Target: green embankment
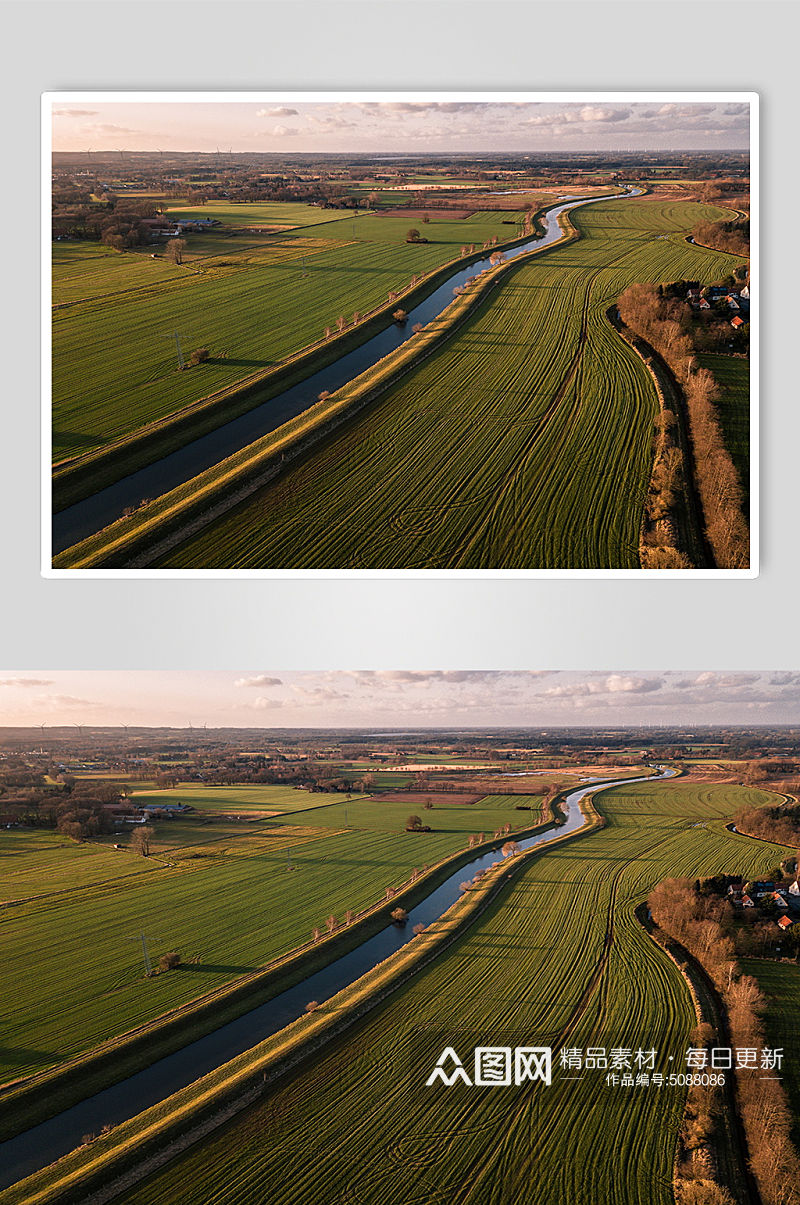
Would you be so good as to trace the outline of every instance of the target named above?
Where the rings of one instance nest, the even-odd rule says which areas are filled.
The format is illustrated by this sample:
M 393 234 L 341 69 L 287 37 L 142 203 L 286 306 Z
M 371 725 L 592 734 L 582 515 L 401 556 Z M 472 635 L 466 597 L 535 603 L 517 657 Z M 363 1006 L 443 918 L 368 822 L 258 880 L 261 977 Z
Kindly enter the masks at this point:
M 356 419 L 252 496 L 156 561 L 161 568 L 637 568 L 641 513 L 650 472 L 652 426 L 657 404 L 648 371 L 606 322 L 605 309 L 633 280 L 714 279 L 739 261 L 687 244 L 684 234 L 700 218 L 720 215 L 714 206 L 627 199 L 597 203 L 572 215 L 583 238 L 519 264 L 506 275 L 502 285 L 435 354 L 406 374 Z

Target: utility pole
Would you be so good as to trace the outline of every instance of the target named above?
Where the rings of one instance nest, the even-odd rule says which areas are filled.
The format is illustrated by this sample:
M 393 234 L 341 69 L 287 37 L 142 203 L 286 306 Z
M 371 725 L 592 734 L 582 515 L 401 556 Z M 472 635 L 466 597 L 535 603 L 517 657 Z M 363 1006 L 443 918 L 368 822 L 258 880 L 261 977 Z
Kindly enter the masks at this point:
M 179 332 L 175 330 L 172 336 L 166 335 L 162 337 L 174 338 L 177 354 L 178 368 L 183 369 L 185 365 L 180 342 Z
M 145 969 L 145 974 L 148 978 L 151 974 L 152 968 L 147 945 L 146 934 L 142 931 L 138 938 L 136 937 L 129 937 L 128 940 L 140 940 L 141 942 Z

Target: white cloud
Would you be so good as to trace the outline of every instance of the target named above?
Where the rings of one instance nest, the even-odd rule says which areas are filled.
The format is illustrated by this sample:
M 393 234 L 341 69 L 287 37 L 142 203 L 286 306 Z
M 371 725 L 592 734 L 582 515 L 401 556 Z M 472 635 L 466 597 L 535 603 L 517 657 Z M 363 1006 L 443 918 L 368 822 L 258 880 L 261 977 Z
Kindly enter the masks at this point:
M 605 677 L 573 682 L 549 688 L 543 692 L 541 697 L 551 699 L 579 699 L 594 696 L 608 696 L 624 694 L 648 694 L 661 689 L 663 683 L 661 678 L 647 678 L 616 674 L 611 674 Z
M 257 696 L 255 699 L 244 705 L 249 709 L 258 711 L 269 710 L 277 710 L 282 708 L 286 705 L 283 700 L 264 696 Z
M 298 115 L 298 109 L 283 106 L 279 106 L 271 109 L 259 109 L 256 113 L 256 117 L 286 117 Z
M 0 679 L 0 687 L 21 687 L 26 688 L 50 686 L 54 684 L 52 679 L 24 678 L 9 678 L 7 679 Z
M 262 674 L 258 674 L 234 680 L 234 686 L 238 688 L 249 687 L 276 687 L 282 685 L 282 679 Z

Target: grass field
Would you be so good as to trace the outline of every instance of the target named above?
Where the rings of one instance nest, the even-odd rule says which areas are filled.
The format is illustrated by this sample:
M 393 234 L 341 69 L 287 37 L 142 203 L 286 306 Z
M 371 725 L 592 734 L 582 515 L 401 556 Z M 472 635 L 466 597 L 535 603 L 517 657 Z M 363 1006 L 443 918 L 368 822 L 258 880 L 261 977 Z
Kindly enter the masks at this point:
M 744 494 L 744 514 L 749 515 L 750 455 L 750 371 L 749 359 L 717 354 L 702 353 L 698 357 L 701 365 L 712 373 L 722 390 L 722 397 L 717 404 L 722 423 L 724 439 L 736 467 Z
M 573 215 L 583 238 L 515 267 L 495 294 L 480 304 L 459 332 L 320 449 L 164 558 L 160 567 L 309 568 L 471 568 L 476 567 L 637 568 L 640 519 L 650 471 L 655 392 L 645 366 L 610 327 L 604 312 L 631 281 L 697 277 L 708 282 L 729 271 L 737 259 L 688 244 L 683 235 L 698 219 L 719 217 L 723 210 L 693 203 L 629 199 L 598 203 Z
M 326 209 L 301 202 L 279 202 L 275 201 L 239 203 L 220 201 L 211 201 L 204 205 L 196 206 L 177 204 L 166 207 L 169 217 L 173 219 L 218 219 L 224 226 L 233 228 L 252 226 L 283 225 L 289 227 L 305 227 L 321 225 L 344 220 L 352 220 L 353 211 L 333 209 Z
M 355 219 L 299 206 L 305 217 L 315 213 L 318 224 L 275 235 L 190 234 L 183 266 L 152 258 L 148 250 L 121 254 L 98 244 L 62 242 L 53 246 L 53 457 L 55 461 L 98 447 L 277 362 L 322 337 L 325 327 L 386 301 L 388 292 L 408 285 L 411 277 L 459 256 L 461 245 L 474 242 L 481 246 L 488 237 L 513 238 L 516 228 L 502 225 L 506 212 L 477 213 L 467 220 L 431 221 L 426 227 L 429 244 L 406 244 L 409 218 L 363 214 Z M 290 205 L 262 206 L 228 206 L 239 223 L 284 219 Z M 202 346 L 211 352 L 207 363 L 181 373 L 177 368 L 173 332 L 178 332 L 185 355 Z M 213 216 L 208 205 L 200 216 Z
M 180 1201 L 182 1205 L 280 1200 L 282 1205 L 315 1205 L 334 1201 L 371 1205 L 392 1199 L 414 1205 L 499 1205 L 510 1200 L 528 1205 L 606 1205 L 670 1205 L 674 1145 L 684 1099 L 682 1088 L 608 1088 L 602 1071 L 562 1072 L 556 1056 L 553 1086 L 510 1088 L 425 1087 L 425 1080 L 444 1045 L 453 1044 L 466 1062 L 474 1045 L 550 1045 L 555 1049 L 619 1048 L 658 1050 L 657 1069 L 669 1071 L 669 1054 L 681 1066 L 694 1016 L 687 989 L 674 967 L 637 924 L 633 910 L 660 878 L 735 869 L 748 875 L 762 871 L 775 857 L 774 848 L 727 834 L 722 821 L 744 802 L 766 802 L 768 795 L 747 789 L 660 783 L 621 788 L 598 797 L 609 826 L 588 838 L 566 843 L 537 859 L 453 948 L 258 1105 L 123 1198 L 130 1205 Z
M 510 822 L 516 829 L 534 823 L 531 812 L 513 812 L 506 797 L 490 798 L 479 805 L 424 812 L 432 834 L 406 834 L 403 828 L 413 805 L 357 799 L 325 806 L 331 797 L 293 792 L 309 808 L 274 820 L 244 822 L 185 818 L 156 823 L 152 855 L 148 860 L 113 847 L 113 838 L 79 847 L 53 835 L 17 830 L 0 832 L 0 858 L 7 869 L 1 898 L 25 901 L 0 910 L 0 931 L 6 964 L 15 968 L 0 987 L 0 1013 L 4 1018 L 0 1076 L 2 1082 L 54 1064 L 235 978 L 306 941 L 331 912 L 340 918 L 382 898 L 386 887 L 404 882 L 412 870 L 466 848 L 468 835 Z M 139 933 L 146 933 L 153 962 L 165 951 L 178 949 L 186 965 L 150 980 L 143 977 Z M 542 800 L 516 797 L 513 802 L 531 802 L 537 810 Z M 173 796 L 185 801 L 189 793 L 177 790 Z M 242 788 L 239 801 L 254 794 Z M 41 895 L 42 883 L 55 894 Z
M 784 1057 L 781 1075 L 794 1117 L 793 1141 L 800 1145 L 800 965 L 758 959 L 741 959 L 746 974 L 754 975 L 767 998 L 768 1006 L 764 1019 L 768 1042 L 774 1049 L 783 1049 Z

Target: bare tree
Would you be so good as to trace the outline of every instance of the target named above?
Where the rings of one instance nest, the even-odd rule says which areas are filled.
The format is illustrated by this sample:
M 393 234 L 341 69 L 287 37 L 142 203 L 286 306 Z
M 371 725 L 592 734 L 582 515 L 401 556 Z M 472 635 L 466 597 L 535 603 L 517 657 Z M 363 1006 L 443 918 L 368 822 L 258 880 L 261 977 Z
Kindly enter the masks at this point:
M 144 857 L 149 857 L 151 850 L 151 842 L 154 835 L 154 831 L 152 827 L 145 825 L 135 829 L 131 838 L 131 848 Z
M 182 254 L 186 246 L 186 240 L 179 238 L 174 238 L 167 241 L 166 248 L 166 255 L 169 260 L 177 265 L 181 265 L 183 262 Z

